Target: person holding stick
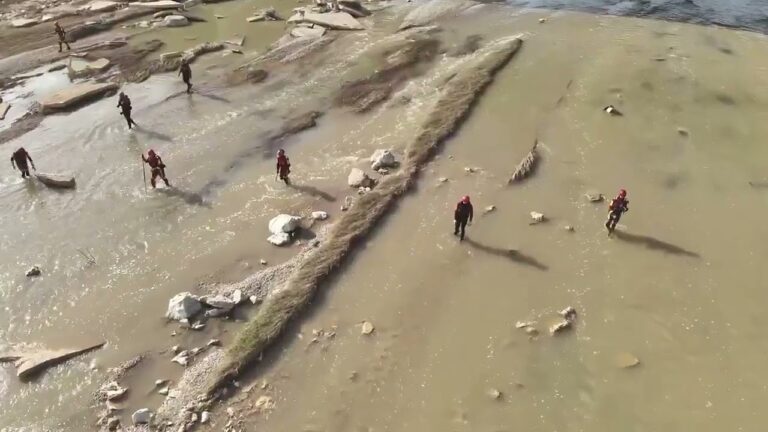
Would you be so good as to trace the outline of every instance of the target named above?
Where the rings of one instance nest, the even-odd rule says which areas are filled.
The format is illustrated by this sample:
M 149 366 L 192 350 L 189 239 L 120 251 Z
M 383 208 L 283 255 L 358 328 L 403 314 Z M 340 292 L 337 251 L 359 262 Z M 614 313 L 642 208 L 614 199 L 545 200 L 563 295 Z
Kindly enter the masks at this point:
M 157 155 L 153 149 L 149 149 L 146 159 L 142 153 L 142 158 L 143 162 L 149 164 L 151 171 L 151 176 L 150 183 L 153 188 L 156 188 L 156 178 L 159 177 L 162 179 L 167 187 L 170 187 L 170 184 L 165 174 L 165 165 L 163 161 L 159 155 Z
M 286 186 L 290 184 L 289 176 L 290 172 L 290 162 L 283 149 L 280 149 L 277 154 L 276 173 L 276 177 L 285 182 Z

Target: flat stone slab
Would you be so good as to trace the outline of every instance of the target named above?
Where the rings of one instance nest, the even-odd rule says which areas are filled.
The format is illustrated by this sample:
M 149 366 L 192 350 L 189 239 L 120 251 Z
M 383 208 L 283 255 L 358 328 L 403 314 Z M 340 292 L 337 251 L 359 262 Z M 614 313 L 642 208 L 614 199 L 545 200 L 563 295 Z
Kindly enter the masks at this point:
M 84 60 L 75 58 L 71 58 L 68 66 L 70 75 L 76 77 L 85 76 L 106 70 L 110 65 L 110 60 L 103 58 L 90 62 Z
M 95 13 L 102 12 L 107 12 L 115 10 L 120 7 L 121 3 L 116 2 L 107 0 L 98 0 L 87 5 L 82 8 L 82 10 Z
M 165 9 L 182 8 L 184 4 L 169 0 L 156 0 L 158 1 L 146 2 L 134 2 L 129 4 L 132 6 L 137 7 L 157 9 Z
M 13 362 L 17 370 L 17 376 L 23 380 L 27 380 L 49 368 L 62 363 L 68 360 L 78 356 L 100 348 L 106 343 L 102 342 L 97 344 L 81 348 L 71 349 L 49 350 L 42 349 L 40 350 L 6 354 L 0 356 L 0 363 L 5 362 Z
M 336 12 L 334 13 L 323 13 L 325 14 L 314 13 L 296 14 L 290 18 L 289 17 L 288 23 L 310 23 L 337 30 L 364 30 L 365 28 L 360 22 L 349 14 L 344 12 Z
M 33 19 L 22 18 L 22 19 L 11 20 L 11 25 L 16 28 L 20 28 L 29 27 L 38 24 L 39 21 L 37 19 Z
M 321 37 L 326 33 L 327 29 L 321 26 L 317 26 L 313 28 L 305 27 L 297 27 L 293 28 L 290 32 L 291 36 L 298 38 L 302 37 L 311 38 L 317 38 Z
M 11 106 L 10 104 L 6 103 L 0 103 L 0 120 L 4 120 L 7 113 Z
M 99 97 L 106 93 L 117 89 L 118 85 L 114 83 L 85 83 L 75 85 L 49 96 L 41 102 L 43 113 L 46 114 L 68 108 L 79 103 Z

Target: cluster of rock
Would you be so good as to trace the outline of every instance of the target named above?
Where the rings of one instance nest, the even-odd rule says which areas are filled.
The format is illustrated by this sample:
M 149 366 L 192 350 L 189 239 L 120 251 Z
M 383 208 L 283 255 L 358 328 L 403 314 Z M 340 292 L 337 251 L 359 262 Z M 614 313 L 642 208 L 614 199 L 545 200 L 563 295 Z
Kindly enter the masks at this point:
M 314 5 L 293 9 L 294 15 L 288 19 L 288 23 L 302 25 L 308 25 L 313 28 L 317 27 L 321 27 L 325 29 L 353 31 L 356 30 L 363 30 L 366 28 L 356 19 L 369 16 L 372 13 L 367 9 L 357 0 L 334 0 L 330 1 L 322 0 L 317 0 Z
M 228 316 L 234 308 L 247 300 L 240 290 L 235 290 L 231 296 L 218 295 L 210 296 L 196 296 L 188 292 L 183 292 L 176 295 L 170 299 L 166 314 L 166 318 L 179 322 L 183 325 L 194 330 L 198 330 L 203 328 L 204 322 L 194 320 L 201 317 L 208 318 L 212 318 Z
M 387 149 L 377 149 L 369 159 L 371 163 L 371 168 L 381 175 L 389 174 L 389 169 L 398 167 L 399 163 L 391 150 Z M 347 179 L 349 186 L 357 189 L 360 194 L 366 193 L 374 188 L 379 181 L 373 178 L 360 168 L 352 168 Z
M 569 306 L 558 313 L 560 318 L 549 327 L 549 331 L 551 335 L 554 335 L 571 328 L 576 319 L 577 315 L 575 308 Z M 516 323 L 515 327 L 524 330 L 532 339 L 539 334 L 538 330 L 535 326 L 535 322 L 530 322 L 520 321 Z

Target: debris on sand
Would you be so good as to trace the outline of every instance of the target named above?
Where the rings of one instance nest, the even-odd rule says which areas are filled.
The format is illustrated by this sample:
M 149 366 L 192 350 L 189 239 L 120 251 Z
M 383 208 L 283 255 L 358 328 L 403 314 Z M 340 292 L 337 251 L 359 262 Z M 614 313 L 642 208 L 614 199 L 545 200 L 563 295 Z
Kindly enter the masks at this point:
M 602 202 L 605 198 L 603 194 L 597 191 L 589 191 L 585 193 L 585 197 L 589 202 L 596 203 Z
M 640 360 L 636 356 L 631 353 L 627 352 L 621 352 L 616 355 L 614 359 L 615 364 L 618 368 L 627 369 L 635 367 L 640 365 Z
M 534 211 L 530 212 L 530 214 L 532 221 L 531 223 L 532 225 L 541 223 L 546 221 L 544 214 Z
M 571 328 L 572 324 L 574 323 L 577 316 L 577 312 L 573 307 L 569 306 L 558 313 L 561 315 L 562 319 L 554 324 L 550 328 L 550 333 L 553 335 L 564 330 Z
M 122 387 L 115 381 L 111 381 L 105 385 L 100 388 L 99 393 L 101 399 L 108 401 L 114 401 L 120 399 L 125 396 L 128 391 L 128 388 Z
M 609 105 L 604 108 L 603 107 L 603 111 L 613 116 L 623 116 L 623 113 L 618 110 L 612 105 Z
M 361 334 L 366 335 L 370 335 L 375 329 L 374 325 L 370 322 L 368 321 L 364 321 L 361 326 Z
M 682 127 L 678 127 L 677 130 L 677 132 L 680 136 L 687 137 L 689 136 L 689 131 L 686 129 Z
M 100 348 L 106 343 L 102 342 L 97 344 L 82 348 L 53 350 L 25 348 L 18 351 L 7 354 L 0 355 L 0 363 L 12 362 L 16 368 L 18 377 L 22 380 L 25 381 L 43 372 L 44 370 L 62 363 L 70 359 Z
M 503 393 L 499 390 L 495 388 L 492 388 L 488 390 L 488 394 L 492 399 L 497 400 L 501 400 L 503 396 Z
M 516 168 L 509 180 L 508 184 L 522 181 L 534 172 L 539 158 L 537 148 L 538 144 L 538 140 L 536 140 L 532 148 L 526 156 L 521 161 Z
M 270 7 L 259 11 L 254 15 L 250 17 L 246 18 L 246 21 L 251 23 L 255 22 L 268 21 L 284 21 L 284 19 L 277 13 L 275 9 Z
M 41 275 L 41 270 L 39 266 L 33 266 L 27 271 L 25 275 L 29 278 L 32 277 L 36 277 Z
M 318 221 L 322 221 L 328 219 L 328 213 L 323 211 L 316 211 L 312 212 L 311 217 L 312 219 Z

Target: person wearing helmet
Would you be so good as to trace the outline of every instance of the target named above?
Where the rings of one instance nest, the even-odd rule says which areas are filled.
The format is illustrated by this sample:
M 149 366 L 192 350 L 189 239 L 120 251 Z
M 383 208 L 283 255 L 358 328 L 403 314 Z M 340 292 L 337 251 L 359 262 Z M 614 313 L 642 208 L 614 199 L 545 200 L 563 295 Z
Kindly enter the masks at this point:
M 288 185 L 290 184 L 289 176 L 290 172 L 290 162 L 283 149 L 280 149 L 277 154 L 276 173 L 279 177 L 279 179 L 283 181 Z
M 460 235 L 460 240 L 463 240 L 465 236 L 465 229 L 468 222 L 472 223 L 473 217 L 473 207 L 470 201 L 470 196 L 464 196 L 457 204 L 454 214 L 454 218 L 455 226 L 454 235 Z
M 629 211 L 628 204 L 628 200 L 626 199 L 627 193 L 625 189 L 621 189 L 617 197 L 612 200 L 609 206 L 609 216 L 605 225 L 608 230 L 609 235 L 611 235 L 615 229 L 623 213 Z
M 124 93 L 120 91 L 117 107 L 122 109 L 122 115 L 126 118 L 127 123 L 130 130 L 133 126 L 138 126 L 133 120 L 131 116 L 132 107 L 130 98 Z
M 146 159 L 142 153 L 142 160 L 150 166 L 151 170 L 151 178 L 150 182 L 152 187 L 155 188 L 156 186 L 156 178 L 159 177 L 163 180 L 166 186 L 170 187 L 170 183 L 166 177 L 164 169 L 165 165 L 163 161 L 159 155 L 157 155 L 153 149 L 149 149 Z
M 181 64 L 179 71 L 179 75 L 181 75 L 184 83 L 187 85 L 187 93 L 191 93 L 192 85 L 191 81 L 192 73 L 188 60 L 184 59 Z
M 63 45 L 66 45 L 68 51 L 71 50 L 70 46 L 67 40 L 66 33 L 60 25 L 58 21 L 54 25 L 54 30 L 58 37 L 59 52 L 62 52 Z

